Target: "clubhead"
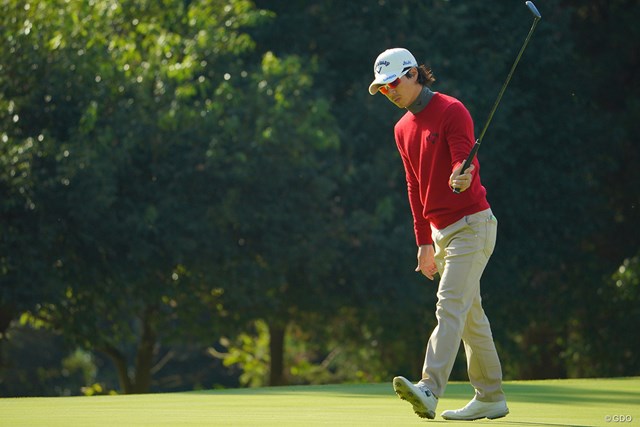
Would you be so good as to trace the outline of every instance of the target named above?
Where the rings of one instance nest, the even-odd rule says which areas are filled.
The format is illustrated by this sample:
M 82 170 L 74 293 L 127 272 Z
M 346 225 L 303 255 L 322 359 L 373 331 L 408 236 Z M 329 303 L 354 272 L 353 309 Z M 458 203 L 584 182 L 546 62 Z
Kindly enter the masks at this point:
M 541 15 L 532 1 L 526 1 L 525 3 L 530 10 L 533 15 L 534 15 L 535 19 L 541 19 Z

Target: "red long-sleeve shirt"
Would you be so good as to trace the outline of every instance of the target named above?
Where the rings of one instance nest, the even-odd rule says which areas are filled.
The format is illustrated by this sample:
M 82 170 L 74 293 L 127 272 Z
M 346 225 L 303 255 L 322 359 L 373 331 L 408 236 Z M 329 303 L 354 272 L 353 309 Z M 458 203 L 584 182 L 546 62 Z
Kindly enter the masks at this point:
M 394 129 L 396 142 L 405 168 L 409 200 L 414 220 L 414 228 L 417 245 L 432 244 L 430 222 L 436 229 L 442 229 L 465 216 L 484 210 L 490 207 L 486 197 L 486 189 L 482 186 L 479 173 L 480 168 L 476 157 L 473 162 L 474 168 L 472 184 L 466 191 L 456 195 L 449 186 L 449 178 L 454 168 L 463 163 L 471 150 L 475 140 L 472 118 L 463 104 L 455 98 L 439 93 L 435 93 L 424 109 L 416 114 L 408 112 L 397 122 Z

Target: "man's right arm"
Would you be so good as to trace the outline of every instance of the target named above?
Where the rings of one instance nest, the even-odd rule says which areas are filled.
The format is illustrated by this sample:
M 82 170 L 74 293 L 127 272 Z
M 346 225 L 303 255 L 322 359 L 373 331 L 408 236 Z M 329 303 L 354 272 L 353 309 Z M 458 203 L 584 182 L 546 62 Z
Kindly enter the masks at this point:
M 419 271 L 430 280 L 433 280 L 435 275 L 437 272 L 437 267 L 435 261 L 435 252 L 434 248 L 432 244 L 418 246 L 417 256 L 418 264 L 415 271 Z

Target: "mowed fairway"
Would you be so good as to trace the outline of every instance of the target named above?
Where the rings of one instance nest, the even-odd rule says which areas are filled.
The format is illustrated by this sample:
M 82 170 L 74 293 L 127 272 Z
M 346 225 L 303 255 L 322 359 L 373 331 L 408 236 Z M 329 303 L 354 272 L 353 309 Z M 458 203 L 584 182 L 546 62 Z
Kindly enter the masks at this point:
M 413 414 L 410 405 L 395 396 L 390 384 L 281 387 L 123 396 L 66 397 L 56 398 L 0 398 L 0 426 L 65 426 L 208 426 L 412 426 L 432 424 L 444 425 L 569 426 L 640 425 L 640 378 L 620 379 L 594 379 L 507 382 L 505 386 L 511 412 L 506 418 L 492 421 L 456 422 L 443 420 L 438 414 L 444 410 L 464 406 L 472 395 L 471 386 L 463 383 L 451 383 L 444 397 L 440 401 L 436 420 L 421 420 Z M 606 419 L 614 416 L 623 417 L 624 422 L 615 422 L 616 418 Z

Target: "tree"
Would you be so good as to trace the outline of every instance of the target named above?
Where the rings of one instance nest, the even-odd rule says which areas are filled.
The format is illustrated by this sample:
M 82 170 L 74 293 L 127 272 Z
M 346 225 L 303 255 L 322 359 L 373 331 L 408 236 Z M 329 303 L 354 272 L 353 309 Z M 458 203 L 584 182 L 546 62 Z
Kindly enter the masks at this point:
M 234 56 L 250 49 L 252 44 L 239 28 L 257 23 L 262 14 L 243 1 L 228 4 L 204 2 L 163 4 L 135 0 L 113 8 L 103 1 L 92 6 L 79 2 L 61 9 L 50 3 L 31 8 L 12 1 L 15 13 L 10 20 L 15 23 L 31 23 L 19 39 L 9 38 L 12 50 L 33 52 L 22 60 L 37 72 L 32 75 L 13 72 L 4 92 L 22 120 L 13 125 L 11 147 L 26 143 L 34 146 L 33 155 L 24 161 L 34 182 L 30 195 L 36 224 L 46 230 L 45 240 L 33 248 L 45 266 L 33 270 L 47 276 L 49 294 L 36 293 L 38 304 L 22 306 L 32 310 L 33 318 L 64 334 L 68 340 L 84 348 L 101 350 L 110 356 L 119 370 L 121 387 L 125 393 L 148 391 L 158 344 L 170 340 L 188 324 L 196 335 L 200 322 L 209 321 L 220 310 L 218 284 L 204 278 L 212 269 L 206 266 L 224 253 L 224 230 L 219 229 L 217 184 L 214 173 L 206 168 L 208 144 L 219 124 L 221 111 L 208 99 L 209 93 L 226 80 L 209 66 L 217 59 Z M 37 80 L 45 84 L 16 95 L 12 91 Z M 21 66 L 17 61 L 6 68 Z M 20 286 L 10 282 L 7 289 Z M 168 13 L 177 11 L 179 19 Z
M 213 1 L 39 2 L 3 0 L 0 46 L 0 332 L 24 309 L 64 332 L 72 343 L 109 352 L 120 368 L 123 390 L 145 390 L 150 382 L 149 367 L 171 342 L 207 342 L 214 336 L 248 336 L 257 323 L 260 337 L 270 335 L 270 383 L 388 378 L 392 374 L 414 375 L 419 371 L 428 331 L 433 327 L 434 286 L 414 273 L 415 249 L 401 163 L 393 142 L 392 124 L 403 112 L 367 92 L 373 58 L 386 47 L 405 46 L 436 71 L 435 89 L 461 98 L 480 128 L 532 19 L 524 6 L 442 1 L 411 2 L 261 1 Z M 526 378 L 629 373 L 634 347 L 606 337 L 620 325 L 621 290 L 610 283 L 611 272 L 623 266 L 632 272 L 637 246 L 638 210 L 635 137 L 637 133 L 636 35 L 637 5 L 629 0 L 583 2 L 552 0 L 538 6 L 544 16 L 501 103 L 481 150 L 482 178 L 500 223 L 498 245 L 483 280 L 483 297 L 508 378 Z M 607 364 L 607 342 L 621 355 Z M 140 369 L 129 368 L 138 353 Z M 356 366 L 375 366 L 367 373 Z
M 320 297 L 332 287 L 328 276 L 336 251 L 335 242 L 333 194 L 337 177 L 331 156 L 338 142 L 327 103 L 315 95 L 311 74 L 297 57 L 278 58 L 271 53 L 265 53 L 260 71 L 244 78 L 232 76 L 222 90 L 228 101 L 223 105 L 226 115 L 224 130 L 216 135 L 211 144 L 211 167 L 221 173 L 220 179 L 227 180 L 223 203 L 228 223 L 224 226 L 233 234 L 234 252 L 230 259 L 228 276 L 233 279 L 225 292 L 229 310 L 241 321 L 264 319 L 269 329 L 270 345 L 270 384 L 276 385 L 284 383 L 284 344 L 287 325 L 301 316 L 324 311 L 336 304 Z
M 483 280 L 483 299 L 493 321 L 507 376 L 519 378 L 567 376 L 579 355 L 585 368 L 591 363 L 585 360 L 596 308 L 602 310 L 597 292 L 605 275 L 639 243 L 633 237 L 620 244 L 610 236 L 637 235 L 637 199 L 616 182 L 636 182 L 629 169 L 637 153 L 629 139 L 638 123 L 630 119 L 638 111 L 631 95 L 638 89 L 632 78 L 637 61 L 634 53 L 636 3 L 622 0 L 614 2 L 547 2 L 539 8 L 544 16 L 501 103 L 481 150 L 482 176 L 489 192 L 489 199 L 500 221 L 498 245 Z M 407 284 L 415 280 L 404 274 L 401 265 L 389 265 L 389 260 L 402 255 L 409 264 L 414 254 L 398 249 L 412 238 L 399 230 L 407 228 L 408 218 L 403 213 L 402 182 L 390 132 L 394 117 L 388 105 L 365 92 L 371 77 L 371 62 L 380 51 L 393 46 L 406 46 L 415 53 L 419 61 L 432 65 L 438 80 L 433 89 L 459 97 L 470 109 L 477 128 L 481 127 L 526 33 L 531 18 L 526 8 L 510 4 L 454 3 L 439 0 L 401 4 L 360 2 L 256 2 L 275 11 L 279 30 L 257 34 L 258 45 L 264 44 L 281 53 L 311 54 L 325 71 L 325 92 L 329 97 L 342 134 L 341 156 L 348 171 L 339 192 L 348 227 L 358 244 L 368 237 L 360 250 L 351 248 L 349 260 L 363 261 L 364 266 L 351 264 L 346 269 L 350 289 L 362 289 L 362 294 L 383 295 L 402 309 L 407 321 L 423 317 L 424 304 L 414 305 L 410 300 L 422 291 Z M 381 334 L 397 335 L 387 316 L 378 316 Z M 370 265 L 382 266 L 373 279 L 354 272 L 367 271 Z M 379 307 L 362 305 L 362 313 L 380 314 Z M 414 366 L 419 366 L 420 350 L 416 345 L 407 353 L 416 355 Z M 613 88 L 596 83 L 611 78 L 620 83 Z M 390 366 L 401 366 L 399 360 L 388 360 Z M 301 34 L 295 30 L 300 27 L 309 29 Z M 385 285 L 384 274 L 392 278 Z M 616 307 L 606 307 L 607 314 Z

